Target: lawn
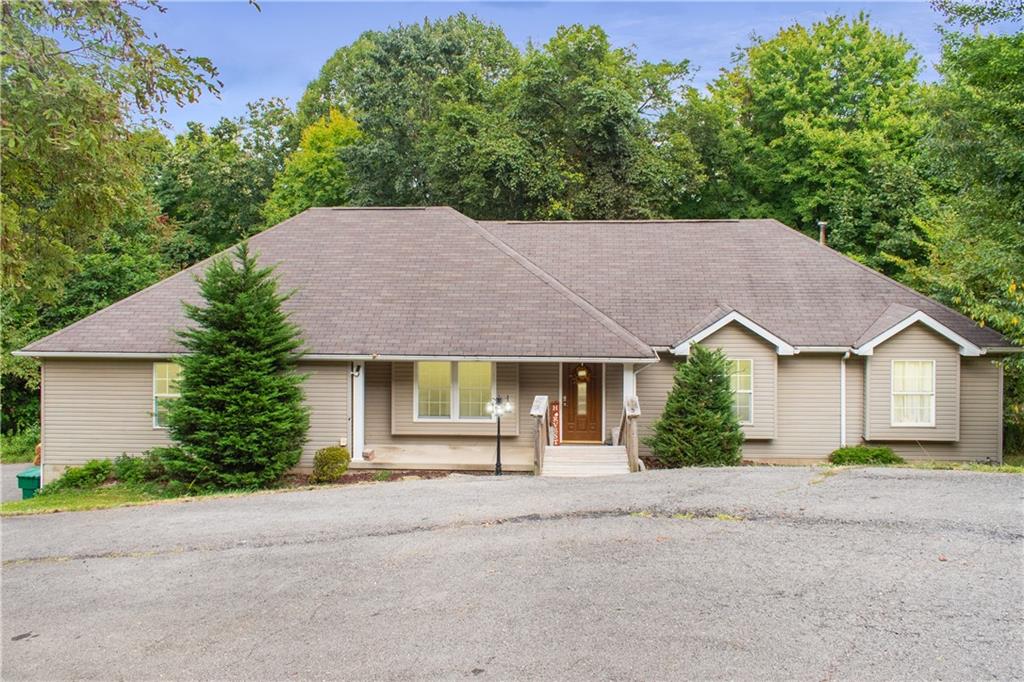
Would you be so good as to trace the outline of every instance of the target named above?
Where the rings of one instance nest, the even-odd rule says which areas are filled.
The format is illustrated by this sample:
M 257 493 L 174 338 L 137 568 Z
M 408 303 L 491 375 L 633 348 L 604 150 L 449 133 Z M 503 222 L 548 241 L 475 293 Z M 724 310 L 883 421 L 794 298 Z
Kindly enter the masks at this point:
M 87 490 L 68 490 L 35 497 L 31 499 L 6 502 L 0 503 L 0 515 L 17 515 L 64 511 L 79 511 L 99 509 L 143 503 L 165 498 L 139 487 L 122 484 L 116 484 Z

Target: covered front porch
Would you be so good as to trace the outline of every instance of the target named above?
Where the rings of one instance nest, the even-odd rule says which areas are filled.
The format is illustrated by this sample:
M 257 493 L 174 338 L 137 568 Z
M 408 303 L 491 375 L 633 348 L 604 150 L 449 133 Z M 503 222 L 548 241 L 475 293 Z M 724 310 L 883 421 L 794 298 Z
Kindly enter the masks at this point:
M 497 423 L 493 417 L 480 417 L 466 404 L 475 398 L 458 377 L 491 376 L 491 389 L 477 395 L 509 397 L 514 410 L 502 418 L 501 433 L 502 470 L 540 473 L 537 448 L 555 452 L 558 445 L 600 448 L 603 459 L 620 453 L 620 443 L 614 441 L 620 434 L 624 400 L 635 395 L 635 363 L 562 360 L 557 361 L 445 360 L 451 367 L 439 368 L 437 360 L 354 362 L 352 373 L 351 439 L 354 469 L 382 469 L 490 471 L 495 467 Z M 438 374 L 452 382 L 450 390 L 432 390 Z M 538 397 L 544 401 L 544 415 L 530 414 Z M 479 366 L 486 361 L 489 371 Z

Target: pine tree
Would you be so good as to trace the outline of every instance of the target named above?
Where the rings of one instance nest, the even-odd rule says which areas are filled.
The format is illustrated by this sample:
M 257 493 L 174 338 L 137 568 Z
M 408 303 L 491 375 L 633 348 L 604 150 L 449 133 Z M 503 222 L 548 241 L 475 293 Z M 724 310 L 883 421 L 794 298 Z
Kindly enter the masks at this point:
M 662 415 L 653 426 L 653 435 L 644 440 L 656 458 L 668 467 L 737 465 L 741 459 L 741 448 L 744 437 L 737 418 L 733 411 L 733 400 L 728 377 L 728 361 L 721 350 L 709 350 L 693 344 L 687 362 L 677 364 L 673 387 L 669 395 Z
M 169 408 L 169 433 L 179 446 L 165 453 L 167 467 L 175 478 L 208 489 L 267 487 L 298 462 L 308 429 L 309 417 L 300 386 L 305 377 L 295 372 L 302 344 L 298 328 L 290 322 L 280 306 L 288 297 L 278 294 L 271 268 L 261 268 L 245 243 L 238 246 L 232 256 L 215 259 L 199 282 L 205 306 L 185 305 L 186 314 L 196 325 L 177 334 L 188 352 L 176 360 L 181 365 L 180 396 Z

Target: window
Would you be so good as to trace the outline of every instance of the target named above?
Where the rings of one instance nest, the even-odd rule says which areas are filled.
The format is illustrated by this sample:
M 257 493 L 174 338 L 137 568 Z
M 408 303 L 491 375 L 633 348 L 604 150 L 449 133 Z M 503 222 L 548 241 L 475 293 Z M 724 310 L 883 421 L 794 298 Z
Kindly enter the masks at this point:
M 167 414 L 169 404 L 180 396 L 179 383 L 181 370 L 180 366 L 172 362 L 158 362 L 153 364 L 153 411 L 154 427 L 161 428 L 167 428 Z
M 451 363 L 447 362 L 419 362 L 417 366 L 417 381 L 418 411 L 417 416 L 421 418 L 451 418 L 451 384 L 452 380 Z
M 489 418 L 486 412 L 485 407 L 492 397 L 492 364 L 483 362 L 459 362 L 457 371 L 459 415 L 460 418 Z
M 935 426 L 935 363 L 931 360 L 892 360 L 892 399 L 891 426 Z
M 487 362 L 448 362 L 426 361 L 416 363 L 415 413 L 416 419 L 459 420 L 491 419 L 484 408 L 494 395 L 494 365 Z
M 729 377 L 730 389 L 733 395 L 733 410 L 741 424 L 752 424 L 753 401 L 752 388 L 752 360 L 746 359 L 738 359 L 729 361 Z

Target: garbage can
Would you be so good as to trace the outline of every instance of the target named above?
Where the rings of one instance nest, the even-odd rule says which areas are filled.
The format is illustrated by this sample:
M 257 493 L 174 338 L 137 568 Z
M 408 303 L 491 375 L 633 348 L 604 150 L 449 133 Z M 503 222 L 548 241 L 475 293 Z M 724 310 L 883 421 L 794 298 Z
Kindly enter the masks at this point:
M 40 487 L 40 467 L 36 466 L 27 469 L 17 474 L 18 486 L 21 491 L 22 499 L 30 499 L 35 496 Z

